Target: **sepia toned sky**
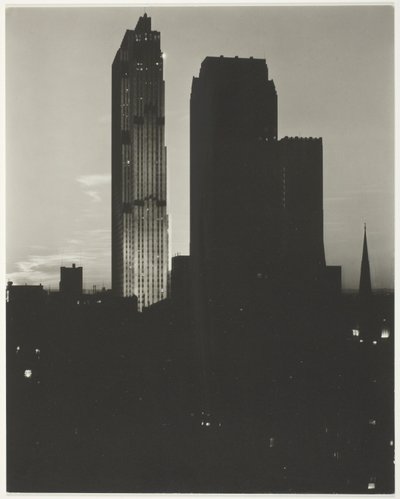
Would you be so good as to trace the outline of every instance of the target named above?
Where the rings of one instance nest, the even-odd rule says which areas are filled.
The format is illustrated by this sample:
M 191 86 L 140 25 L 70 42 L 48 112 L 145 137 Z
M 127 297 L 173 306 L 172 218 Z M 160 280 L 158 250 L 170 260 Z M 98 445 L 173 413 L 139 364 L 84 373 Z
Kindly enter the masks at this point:
M 202 60 L 209 55 L 265 58 L 278 94 L 278 136 L 322 137 L 324 149 L 324 191 L 325 247 L 327 264 L 343 266 L 343 284 L 345 288 L 358 288 L 362 248 L 363 222 L 367 224 L 372 279 L 374 288 L 393 287 L 394 257 L 394 45 L 393 8 L 389 6 L 281 6 L 275 7 L 151 7 L 145 10 L 152 19 L 152 28 L 161 32 L 161 47 L 166 54 L 164 78 L 166 82 L 166 134 L 171 254 L 189 252 L 189 102 L 192 77 L 197 76 Z M 6 10 L 6 200 L 7 277 L 18 284 L 42 284 L 53 289 L 58 287 L 60 266 L 75 263 L 84 266 L 84 287 L 111 285 L 111 64 L 126 30 L 134 28 L 143 8 L 113 7 L 30 8 L 14 7 Z

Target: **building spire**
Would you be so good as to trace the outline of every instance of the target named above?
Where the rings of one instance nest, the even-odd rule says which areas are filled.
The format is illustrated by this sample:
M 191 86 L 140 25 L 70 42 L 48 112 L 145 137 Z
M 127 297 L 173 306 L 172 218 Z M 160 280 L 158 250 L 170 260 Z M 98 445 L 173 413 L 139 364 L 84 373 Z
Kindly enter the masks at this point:
M 371 280 L 369 259 L 368 252 L 367 240 L 366 227 L 366 223 L 364 223 L 364 235 L 363 248 L 360 277 L 359 294 L 361 298 L 371 296 L 372 292 Z

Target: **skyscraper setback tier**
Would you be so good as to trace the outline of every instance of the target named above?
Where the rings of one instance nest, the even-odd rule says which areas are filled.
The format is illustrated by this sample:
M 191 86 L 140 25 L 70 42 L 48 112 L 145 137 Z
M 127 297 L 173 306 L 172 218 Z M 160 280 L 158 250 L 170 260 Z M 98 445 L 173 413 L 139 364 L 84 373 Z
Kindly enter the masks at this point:
M 145 14 L 139 20 L 134 30 L 127 30 L 112 66 L 112 289 L 119 296 L 137 296 L 139 310 L 165 298 L 167 294 L 168 256 L 168 219 L 166 203 L 167 193 L 166 162 L 164 101 L 165 89 L 163 78 L 163 55 L 160 49 L 160 33 L 151 29 L 151 19 Z

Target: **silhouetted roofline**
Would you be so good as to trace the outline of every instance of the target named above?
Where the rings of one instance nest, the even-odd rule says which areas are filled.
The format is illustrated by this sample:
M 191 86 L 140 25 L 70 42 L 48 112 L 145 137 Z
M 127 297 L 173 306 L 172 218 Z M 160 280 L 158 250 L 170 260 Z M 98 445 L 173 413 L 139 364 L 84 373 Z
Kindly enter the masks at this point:
M 144 15 L 140 17 L 136 25 L 135 30 L 135 31 L 145 33 L 143 32 L 147 32 L 151 31 L 151 17 L 148 17 L 146 12 Z

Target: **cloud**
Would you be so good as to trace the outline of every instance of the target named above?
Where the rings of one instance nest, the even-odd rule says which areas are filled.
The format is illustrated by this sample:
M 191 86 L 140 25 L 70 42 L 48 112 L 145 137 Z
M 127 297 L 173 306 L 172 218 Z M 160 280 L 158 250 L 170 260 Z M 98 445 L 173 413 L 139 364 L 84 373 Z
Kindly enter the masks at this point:
M 104 186 L 109 185 L 111 181 L 111 174 L 92 174 L 90 175 L 82 175 L 77 177 L 76 179 L 83 189 L 85 194 L 89 196 L 92 201 L 97 203 L 101 201 L 102 199 L 99 191 L 94 189 Z
M 99 202 L 101 201 L 101 197 L 98 191 L 94 191 L 90 190 L 91 191 L 85 191 L 86 194 L 95 202 Z
M 57 254 L 39 255 L 35 254 L 33 255 L 29 255 L 26 260 L 23 260 L 16 263 L 17 271 L 7 274 L 7 278 L 17 284 L 38 284 L 40 283 L 46 285 L 53 284 L 59 280 L 60 270 L 60 266 L 64 264 L 64 261 L 70 262 L 68 261 L 77 262 L 80 257 L 76 254 L 65 255 Z
M 73 234 L 73 238 L 69 238 L 66 242 L 65 247 L 60 251 L 55 250 L 51 253 L 45 254 L 36 252 L 27 256 L 24 260 L 16 262 L 13 272 L 7 273 L 7 280 L 12 280 L 16 285 L 31 284 L 36 285 L 40 283 L 46 287 L 50 286 L 54 289 L 58 289 L 58 285 L 60 277 L 60 266 L 71 266 L 73 262 L 83 267 L 84 273 L 84 281 L 89 285 L 107 283 L 109 278 L 111 257 L 111 231 L 107 228 L 96 228 L 94 229 L 77 231 Z
M 84 175 L 78 176 L 76 180 L 83 186 L 86 187 L 92 187 L 109 184 L 111 181 L 111 174 L 93 174 L 89 175 Z

